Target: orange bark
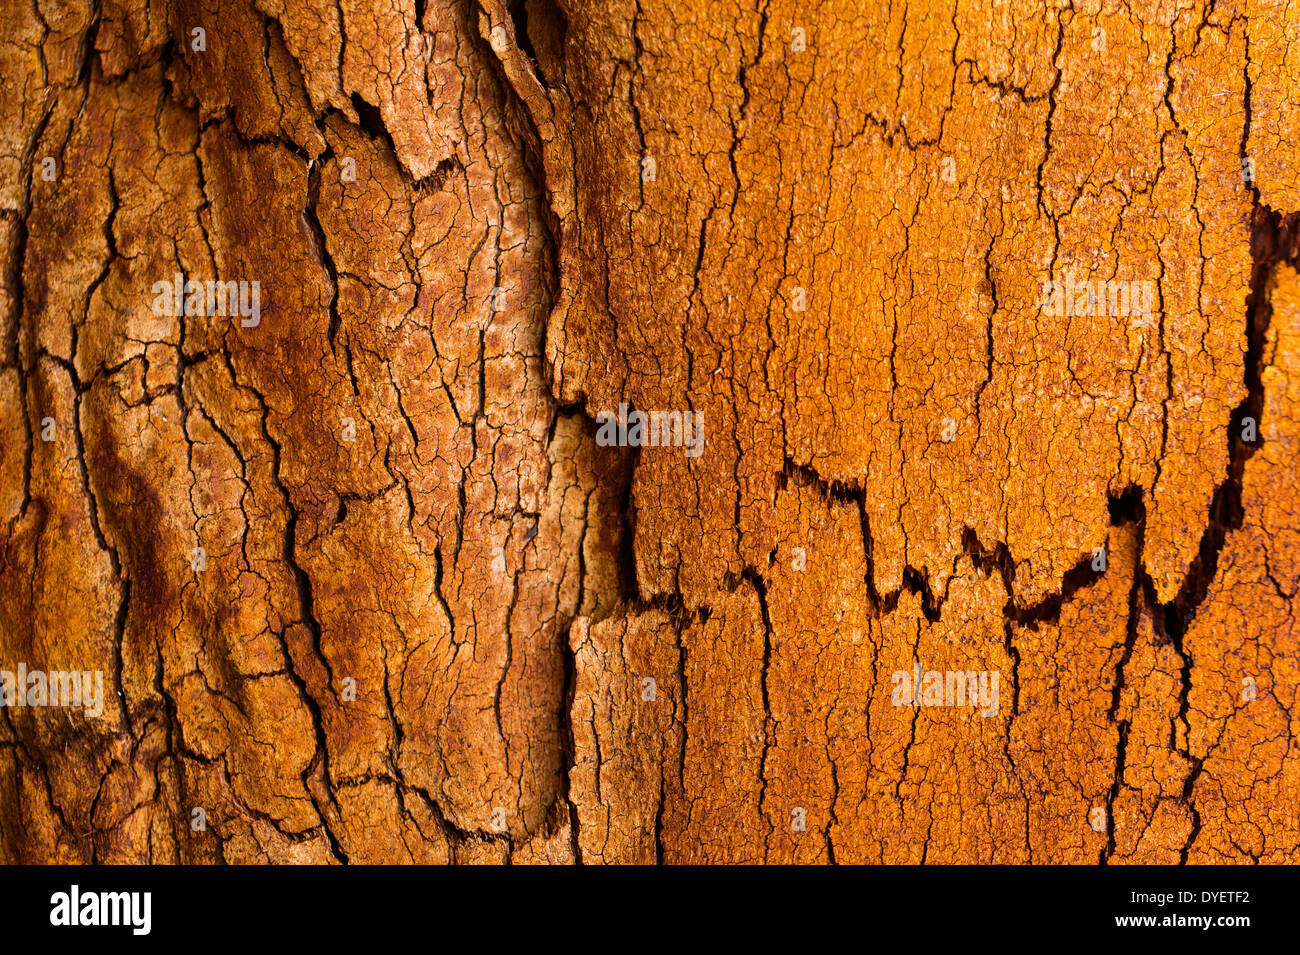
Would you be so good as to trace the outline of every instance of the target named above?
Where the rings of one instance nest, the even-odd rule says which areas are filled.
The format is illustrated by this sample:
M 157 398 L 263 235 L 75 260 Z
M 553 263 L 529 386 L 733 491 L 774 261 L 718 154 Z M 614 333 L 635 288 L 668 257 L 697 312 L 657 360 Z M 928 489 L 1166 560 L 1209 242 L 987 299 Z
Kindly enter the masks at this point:
M 1300 217 L 1294 3 L 1250 0 L 1201 7 L 946 3 L 686 4 L 624 0 L 423 2 L 45 0 L 0 14 L 0 68 L 12 92 L 0 121 L 0 670 L 100 672 L 103 707 L 7 705 L 0 714 L 0 857 L 7 861 L 368 862 L 1291 862 L 1300 854 L 1296 596 L 1300 583 Z M 702 421 L 703 447 L 605 447 L 599 424 L 622 406 Z M 160 310 L 155 284 L 259 282 L 257 318 Z M 982 704 L 926 697 L 916 670 L 986 677 Z M 1056 313 L 1044 301 L 1053 283 L 1097 290 Z M 1110 282 L 1135 292 L 1120 314 Z

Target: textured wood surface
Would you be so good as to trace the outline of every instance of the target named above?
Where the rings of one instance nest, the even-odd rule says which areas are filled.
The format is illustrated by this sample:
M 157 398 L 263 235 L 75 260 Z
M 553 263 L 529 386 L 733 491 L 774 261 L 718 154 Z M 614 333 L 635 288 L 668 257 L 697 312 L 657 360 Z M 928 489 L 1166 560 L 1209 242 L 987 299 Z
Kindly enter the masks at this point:
M 103 708 L 7 705 L 0 714 L 0 859 L 11 862 L 1296 862 L 1300 856 L 1299 591 L 1300 587 L 1300 6 L 1291 0 L 1175 5 L 759 0 L 759 6 L 631 0 L 169 0 L 39 0 L 0 12 L 0 250 L 0 670 L 102 672 Z M 598 423 L 621 406 L 695 415 L 704 447 L 604 447 Z M 154 284 L 182 280 L 260 283 L 257 317 L 159 312 Z M 991 706 L 915 705 L 896 691 L 916 670 L 996 675 Z M 1149 293 L 1147 314 L 1043 306 L 1049 283 L 1126 282 Z

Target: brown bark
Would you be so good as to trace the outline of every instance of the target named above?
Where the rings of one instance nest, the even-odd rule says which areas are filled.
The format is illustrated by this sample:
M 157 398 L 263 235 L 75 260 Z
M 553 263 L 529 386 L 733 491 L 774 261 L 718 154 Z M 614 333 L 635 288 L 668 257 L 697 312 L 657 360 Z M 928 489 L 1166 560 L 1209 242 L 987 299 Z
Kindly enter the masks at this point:
M 950 3 L 678 4 L 632 0 L 420 1 L 38 2 L 0 15 L 0 70 L 10 94 L 0 124 L 0 235 L 6 266 L 0 314 L 0 670 L 103 672 L 104 707 L 8 705 L 0 716 L 0 857 L 7 861 L 824 862 L 1295 862 L 1300 855 L 1296 594 L 1300 584 L 1300 217 L 1295 4 L 1244 0 L 1201 7 Z M 599 417 L 622 406 L 702 415 L 705 448 L 599 446 Z M 995 707 L 899 704 L 895 678 L 917 668 L 998 675 Z M 154 283 L 258 281 L 260 315 L 159 314 Z M 1043 282 L 1149 282 L 1151 316 L 1043 308 Z

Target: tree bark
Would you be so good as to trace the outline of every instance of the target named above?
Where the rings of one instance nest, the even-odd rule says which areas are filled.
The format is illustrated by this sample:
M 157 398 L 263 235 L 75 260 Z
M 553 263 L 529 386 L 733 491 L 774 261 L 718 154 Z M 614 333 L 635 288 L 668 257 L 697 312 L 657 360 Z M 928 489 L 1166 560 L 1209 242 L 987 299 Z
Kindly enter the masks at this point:
M 0 249 L 0 682 L 13 675 L 0 719 L 0 857 L 8 862 L 1294 862 L 1300 860 L 1300 748 L 1297 744 L 1300 399 L 1300 64 L 1295 0 L 1235 0 L 1203 7 L 861 2 L 666 3 L 659 0 L 169 0 L 41 0 L 0 14 Z M 703 440 L 607 446 L 604 424 L 628 411 L 677 413 Z M 24 673 L 101 675 L 101 705 L 33 699 Z M 954 701 L 949 673 L 986 696 Z

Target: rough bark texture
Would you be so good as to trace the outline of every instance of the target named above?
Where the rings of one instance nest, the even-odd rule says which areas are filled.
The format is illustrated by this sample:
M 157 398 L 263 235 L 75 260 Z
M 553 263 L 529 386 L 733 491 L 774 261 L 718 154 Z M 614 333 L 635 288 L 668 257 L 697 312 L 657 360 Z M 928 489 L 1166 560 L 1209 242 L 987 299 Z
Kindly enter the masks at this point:
M 760 1 L 758 6 L 637 0 L 35 0 L 0 13 L 0 248 L 0 669 L 103 671 L 104 710 L 11 705 L 0 711 L 0 857 L 6 861 L 193 862 L 1300 862 L 1300 624 L 1300 272 L 1300 7 L 1292 0 L 1175 4 Z M 706 449 L 599 447 L 596 416 L 622 405 L 702 414 Z M 1041 285 L 1066 276 L 1151 283 L 1152 315 L 1044 314 Z M 261 282 L 260 324 L 220 315 L 157 314 L 153 284 L 184 279 Z M 896 705 L 894 674 L 924 670 L 997 672 L 998 709 Z

